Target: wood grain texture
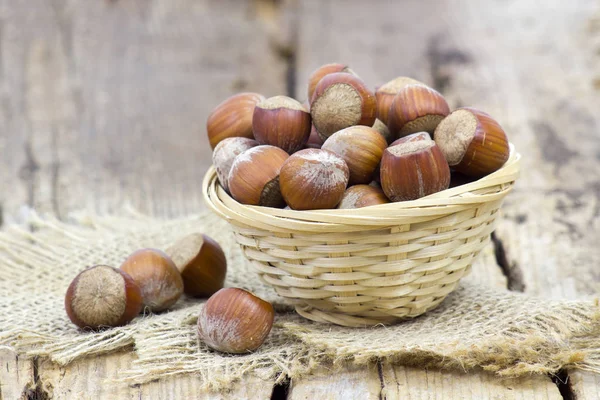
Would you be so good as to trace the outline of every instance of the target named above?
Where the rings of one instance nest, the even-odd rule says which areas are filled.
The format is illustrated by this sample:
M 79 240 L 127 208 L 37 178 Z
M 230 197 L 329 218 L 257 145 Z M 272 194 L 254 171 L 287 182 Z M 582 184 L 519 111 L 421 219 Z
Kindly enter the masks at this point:
M 377 366 L 373 364 L 368 367 L 358 368 L 349 367 L 347 371 L 343 373 L 332 373 L 323 367 L 311 376 L 296 382 L 292 382 L 288 398 L 291 400 L 311 400 L 315 399 L 348 400 L 375 400 L 380 399 L 381 387 Z
M 594 373 L 583 371 L 569 371 L 569 377 L 570 381 L 565 383 L 569 386 L 569 390 L 575 400 L 588 399 L 600 399 L 600 375 Z
M 119 379 L 121 371 L 131 367 L 131 363 L 136 359 L 133 353 L 127 352 L 76 361 L 66 367 L 60 367 L 50 362 L 42 362 L 39 367 L 39 377 L 43 390 L 55 399 L 79 399 L 83 400 L 108 399 L 182 399 L 203 400 L 246 399 L 269 400 L 273 389 L 273 382 L 266 382 L 254 377 L 250 377 L 242 382 L 232 385 L 230 391 L 223 394 L 208 392 L 201 388 L 201 381 L 197 376 L 191 375 L 172 377 L 142 385 L 134 385 L 107 383 L 108 380 Z
M 86 207 L 101 212 L 112 211 L 130 202 L 142 211 L 165 216 L 194 212 L 203 207 L 200 187 L 202 176 L 212 160 L 205 130 L 206 117 L 213 107 L 229 95 L 239 91 L 259 91 L 268 96 L 285 93 L 286 60 L 272 47 L 272 26 L 278 22 L 252 2 L 176 0 L 167 2 L 134 0 L 81 2 L 69 0 L 36 0 L 29 2 L 4 1 L 1 43 L 2 55 L 0 74 L 0 121 L 2 128 L 0 143 L 3 155 L 0 183 L 12 190 L 0 192 L 0 203 L 9 221 L 23 204 L 64 217 L 70 210 Z
M 6 347 L 0 347 L 0 399 L 6 400 L 13 399 L 20 399 L 24 397 L 33 390 L 35 381 L 34 377 L 33 364 L 30 360 L 20 359 L 14 351 Z
M 443 400 L 448 399 L 475 400 L 502 399 L 543 400 L 547 399 L 558 400 L 563 398 L 550 380 L 544 380 L 537 377 L 529 377 L 517 379 L 502 379 L 491 374 L 482 372 L 469 374 L 457 372 L 426 370 L 397 366 L 384 365 L 382 371 L 382 378 L 383 386 L 381 398 L 388 400 Z

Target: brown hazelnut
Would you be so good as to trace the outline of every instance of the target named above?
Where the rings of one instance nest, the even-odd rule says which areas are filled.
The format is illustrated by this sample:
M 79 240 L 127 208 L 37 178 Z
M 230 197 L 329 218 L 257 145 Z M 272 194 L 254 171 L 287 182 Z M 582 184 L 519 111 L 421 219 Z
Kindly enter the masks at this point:
M 143 305 L 142 297 L 140 289 L 131 276 L 125 272 L 109 266 L 97 265 L 86 269 L 78 274 L 70 284 L 65 297 L 65 308 L 68 316 L 72 322 L 80 328 L 96 330 L 105 327 L 121 326 L 127 324 L 139 314 Z
M 355 74 L 348 66 L 342 64 L 336 63 L 330 63 L 322 66 L 316 69 L 310 76 L 308 80 L 308 100 L 312 99 L 313 94 L 316 87 L 319 81 L 325 76 L 332 73 L 348 73 Z
M 252 139 L 240 137 L 230 137 L 232 138 L 227 138 L 218 143 L 213 152 L 212 157 L 213 162 L 219 181 L 224 189 L 228 191 L 228 176 L 235 158 L 244 151 L 259 145 L 257 141 Z
M 433 89 L 423 84 L 409 84 L 398 91 L 391 104 L 388 115 L 388 127 L 393 135 L 397 138 L 413 133 L 424 131 L 432 134 L 440 121 L 450 113 L 449 107 L 442 95 Z
M 426 132 L 417 132 L 397 139 L 390 144 L 390 147 L 399 144 L 407 142 L 412 142 L 422 140 L 432 140 L 430 134 Z
M 225 288 L 220 290 L 211 297 L 200 311 L 197 324 L 199 337 L 207 346 L 218 351 L 237 354 L 251 352 L 259 348 L 263 343 L 270 332 L 274 318 L 274 310 L 271 304 L 242 289 L 234 288 Z
M 342 158 L 326 150 L 312 149 L 304 149 L 290 156 L 282 166 L 280 178 L 281 192 L 287 204 L 294 210 L 326 209 L 335 207 L 342 198 L 349 179 L 349 172 L 348 167 Z
M 422 140 L 432 140 L 430 135 L 426 132 L 420 132 L 408 135 L 395 140 L 388 146 L 391 147 L 402 143 Z M 380 176 L 380 163 L 375 171 L 373 176 L 373 180 L 378 183 L 382 182 L 381 181 Z
M 377 118 L 387 124 L 388 119 L 388 113 L 392 102 L 399 90 L 410 84 L 423 84 L 420 82 L 411 78 L 402 76 L 394 79 L 377 88 L 375 92 L 377 103 Z
M 473 177 L 481 177 L 500 169 L 509 158 L 509 148 L 507 136 L 502 128 L 488 113 L 472 108 L 461 108 L 453 112 L 441 122 L 434 134 L 434 139 L 451 167 L 457 171 Z
M 376 131 L 372 128 L 365 126 L 353 126 L 341 130 L 335 133 L 326 140 L 321 149 L 330 151 L 341 157 L 347 163 L 349 170 L 349 185 L 364 184 L 371 182 L 373 174 L 382 157 L 383 153 L 387 146 L 385 139 Z
M 236 157 L 230 171 L 228 181 L 231 194 L 234 199 L 242 204 L 281 208 L 285 205 L 280 190 L 280 185 L 279 181 L 280 170 L 284 162 L 289 156 L 285 151 L 275 146 L 261 145 L 247 150 Z
M 254 138 L 252 130 L 252 117 L 255 105 L 265 99 L 262 95 L 255 93 L 241 93 L 230 97 L 221 103 L 212 111 L 207 120 L 207 131 L 210 145 L 214 149 L 217 144 L 222 140 L 228 137 L 244 137 L 252 139 Z
M 383 191 L 380 187 L 372 185 L 356 185 L 348 188 L 345 192 L 337 208 L 342 209 L 349 209 L 360 208 L 369 206 L 389 203 L 389 199 L 385 195 Z
M 184 287 L 184 291 L 187 295 L 197 297 L 206 297 L 210 296 L 223 287 L 227 270 L 227 263 L 225 255 L 220 245 L 207 235 L 196 233 L 185 236 L 168 248 L 166 252 L 171 258 L 180 272 L 183 280 Z
M 381 163 L 381 185 L 384 192 L 392 202 L 414 200 L 440 191 L 448 188 L 450 180 L 450 170 L 440 150 L 433 140 L 419 140 L 411 142 L 407 142 L 392 146 L 385 150 Z
M 371 126 L 375 123 L 376 103 L 374 94 L 368 89 L 360 78 L 348 73 L 333 73 L 322 78 L 317 85 L 311 101 L 311 114 L 315 128 L 323 140 L 340 130 L 350 126 L 359 125 Z
M 144 306 L 153 312 L 159 312 L 165 310 L 174 305 L 183 293 L 183 281 L 181 275 L 172 260 L 162 251 L 155 249 L 141 249 L 133 253 L 125 260 L 121 266 L 121 270 L 129 274 L 137 284 L 141 290 Z
M 307 141 L 310 133 L 311 125 L 311 117 L 309 112 L 297 101 L 289 97 L 283 96 L 276 96 L 267 99 L 257 104 L 254 110 L 252 125 L 255 138 L 260 144 L 276 146 L 291 154 L 301 148 Z

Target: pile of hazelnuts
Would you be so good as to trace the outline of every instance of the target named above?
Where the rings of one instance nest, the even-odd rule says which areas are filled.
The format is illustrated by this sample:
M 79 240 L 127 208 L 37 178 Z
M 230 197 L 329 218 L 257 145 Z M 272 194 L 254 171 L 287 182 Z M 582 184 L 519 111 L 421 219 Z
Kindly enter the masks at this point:
M 509 144 L 505 132 L 491 116 L 475 108 L 465 107 L 451 111 L 445 99 L 439 92 L 412 78 L 398 77 L 372 91 L 351 69 L 341 64 L 327 64 L 314 71 L 308 81 L 308 101 L 303 104 L 287 96 L 265 97 L 256 93 L 241 93 L 226 99 L 213 110 L 207 121 L 207 133 L 213 152 L 213 163 L 221 186 L 237 201 L 243 204 L 304 210 L 340 208 L 357 208 L 385 203 L 414 200 L 487 175 L 501 168 L 509 157 Z
M 143 311 L 159 313 L 172 308 L 184 293 L 189 297 L 198 298 L 210 297 L 199 313 L 197 328 L 200 339 L 210 348 L 227 353 L 244 353 L 256 350 L 264 342 L 270 331 L 274 320 L 274 310 L 271 304 L 249 292 L 239 288 L 223 288 L 227 269 L 226 257 L 220 245 L 206 234 L 192 234 L 182 238 L 164 251 L 148 248 L 136 251 L 126 258 L 119 268 L 105 265 L 97 265 L 86 269 L 79 273 L 70 284 L 65 297 L 66 312 L 71 321 L 81 329 L 95 331 L 128 324 Z

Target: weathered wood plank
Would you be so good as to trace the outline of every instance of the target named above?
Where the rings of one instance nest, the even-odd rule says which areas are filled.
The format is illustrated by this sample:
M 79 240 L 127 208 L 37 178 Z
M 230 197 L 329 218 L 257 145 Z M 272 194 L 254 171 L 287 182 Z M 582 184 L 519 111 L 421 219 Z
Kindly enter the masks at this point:
M 310 400 L 314 399 L 349 400 L 375 400 L 380 399 L 381 388 L 381 383 L 376 364 L 369 365 L 371 366 L 360 368 L 350 368 L 342 373 L 332 373 L 323 367 L 313 375 L 297 382 L 292 381 L 288 398 L 291 400 Z
M 381 398 L 388 400 L 416 400 L 471 399 L 475 400 L 498 399 L 554 399 L 559 400 L 563 398 L 550 380 L 543 380 L 538 377 L 529 377 L 518 379 L 500 379 L 492 374 L 484 373 L 467 373 L 417 369 L 398 366 L 384 365 L 382 371 L 383 388 Z
M 250 377 L 242 382 L 231 385 L 230 391 L 224 394 L 212 393 L 201 388 L 201 383 L 198 377 L 192 375 L 176 376 L 142 385 L 130 386 L 126 384 L 116 384 L 107 380 L 120 379 L 120 373 L 130 367 L 135 358 L 134 353 L 126 352 L 76 361 L 66 367 L 62 367 L 47 361 L 40 364 L 39 375 L 42 388 L 55 399 L 79 399 L 83 400 L 108 399 L 180 399 L 203 400 L 238 399 L 269 399 L 271 395 L 273 386 L 272 382 L 266 382 L 254 377 Z
M 25 397 L 28 391 L 34 388 L 34 374 L 33 365 L 32 361 L 20 359 L 14 351 L 6 347 L 0 347 L 0 399 L 20 399 Z
M 3 33 L 0 39 L 3 51 L 0 88 L 4 106 L 1 111 L 3 126 L 0 145 L 8 157 L 3 157 L 0 184 L 11 189 L 0 194 L 5 215 L 14 216 L 21 205 L 26 204 L 64 216 L 71 210 L 86 207 L 102 212 L 116 209 L 128 202 L 145 212 L 166 216 L 197 211 L 203 205 L 200 183 L 211 159 L 205 132 L 206 117 L 213 107 L 232 93 L 243 90 L 258 91 L 270 95 L 285 93 L 286 60 L 272 46 L 272 26 L 277 24 L 276 9 L 273 15 L 249 2 L 176 1 L 154 2 L 131 0 L 84 3 L 70 0 L 38 1 L 34 4 L 4 1 Z
M 594 399 L 600 399 L 600 375 L 598 374 L 585 371 L 569 371 L 569 377 L 570 381 L 566 382 L 569 387 L 569 389 L 574 396 L 573 398 L 577 400 Z

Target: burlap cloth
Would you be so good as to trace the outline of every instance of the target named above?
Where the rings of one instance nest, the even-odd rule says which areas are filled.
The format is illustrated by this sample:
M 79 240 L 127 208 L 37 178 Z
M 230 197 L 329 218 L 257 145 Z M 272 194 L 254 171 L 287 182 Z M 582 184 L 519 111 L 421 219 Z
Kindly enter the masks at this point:
M 598 302 L 591 300 L 572 301 L 534 298 L 517 293 L 495 290 L 466 282 L 438 308 L 424 316 L 392 326 L 356 329 L 313 323 L 299 317 L 268 287 L 261 283 L 235 243 L 226 223 L 210 213 L 174 220 L 156 220 L 130 211 L 120 217 L 97 217 L 84 214 L 74 215 L 68 223 L 32 215 L 27 224 L 6 228 L 0 235 L 0 343 L 9 344 L 22 356 L 43 356 L 63 365 L 79 358 L 121 350 L 135 351 L 137 358 L 130 370 L 122 371 L 125 383 L 142 383 L 169 375 L 189 373 L 198 375 L 206 387 L 221 390 L 250 371 L 266 379 L 298 378 L 325 363 L 329 369 L 348 363 L 364 364 L 377 359 L 418 366 L 448 367 L 465 369 L 482 368 L 506 376 L 517 376 L 533 373 L 553 373 L 564 367 L 598 370 L 600 363 L 600 327 Z M 174 310 L 158 315 L 143 315 L 128 325 L 98 333 L 82 332 L 70 323 L 64 310 L 64 294 L 73 277 L 85 267 L 99 263 L 118 266 L 131 251 L 144 247 L 165 248 L 176 239 L 190 232 L 206 232 L 220 243 L 228 256 L 229 267 L 226 285 L 245 288 L 273 303 L 278 311 L 273 329 L 265 344 L 256 353 L 239 356 L 228 356 L 211 351 L 197 340 L 195 324 L 202 300 L 181 299 Z

